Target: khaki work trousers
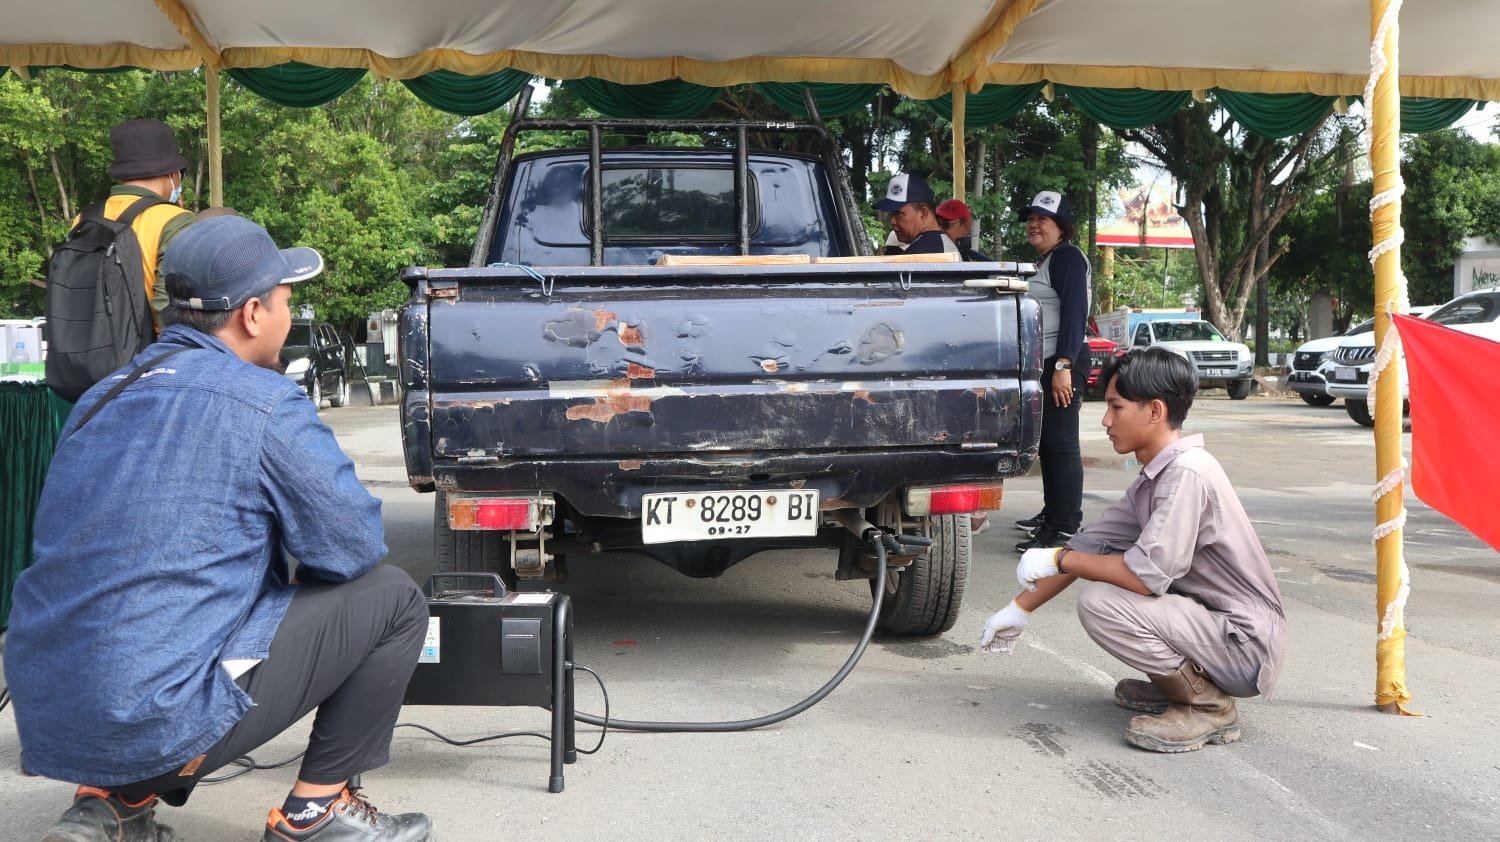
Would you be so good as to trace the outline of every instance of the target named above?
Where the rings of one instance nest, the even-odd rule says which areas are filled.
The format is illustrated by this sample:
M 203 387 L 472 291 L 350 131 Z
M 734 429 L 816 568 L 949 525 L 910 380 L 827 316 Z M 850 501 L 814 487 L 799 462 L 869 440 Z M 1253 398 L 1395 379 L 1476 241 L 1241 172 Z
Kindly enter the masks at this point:
M 1215 613 L 1193 599 L 1180 595 L 1145 596 L 1103 582 L 1087 582 L 1077 599 L 1077 613 L 1086 632 L 1101 647 L 1126 664 L 1149 676 L 1169 674 L 1188 661 L 1198 664 L 1218 687 L 1234 697 L 1258 696 L 1257 679 L 1264 659 L 1255 647 L 1245 645 L 1224 615 Z

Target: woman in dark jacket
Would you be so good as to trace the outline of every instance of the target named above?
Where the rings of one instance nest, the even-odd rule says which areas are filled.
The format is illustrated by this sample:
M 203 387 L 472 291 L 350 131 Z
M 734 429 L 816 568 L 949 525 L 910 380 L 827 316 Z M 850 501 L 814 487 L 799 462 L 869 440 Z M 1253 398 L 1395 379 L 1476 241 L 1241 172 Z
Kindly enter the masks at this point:
M 1037 274 L 1029 279 L 1031 294 L 1041 305 L 1043 337 L 1043 410 L 1039 455 L 1042 477 L 1044 508 L 1038 516 L 1018 522 L 1018 526 L 1031 531 L 1031 537 L 1016 546 L 1021 553 L 1030 548 L 1062 546 L 1081 525 L 1083 472 L 1079 439 L 1079 413 L 1088 362 L 1086 332 L 1091 296 L 1091 267 L 1084 253 L 1073 242 L 1075 228 L 1069 199 L 1054 191 L 1042 191 L 1020 212 L 1028 241 L 1037 253 Z

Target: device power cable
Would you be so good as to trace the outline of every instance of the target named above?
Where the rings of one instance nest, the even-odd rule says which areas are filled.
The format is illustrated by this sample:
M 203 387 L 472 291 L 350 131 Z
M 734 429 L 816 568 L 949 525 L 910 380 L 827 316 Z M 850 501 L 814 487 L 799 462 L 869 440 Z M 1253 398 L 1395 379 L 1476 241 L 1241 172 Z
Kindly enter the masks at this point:
M 871 526 L 861 534 L 861 539 L 874 549 L 876 556 L 876 585 L 871 607 L 863 633 L 855 648 L 836 674 L 814 693 L 782 711 L 750 719 L 714 722 L 663 722 L 614 719 L 609 716 L 610 704 L 606 688 L 600 676 L 587 666 L 570 662 L 567 668 L 589 672 L 598 683 L 605 703 L 604 717 L 575 711 L 575 720 L 603 728 L 594 749 L 578 749 L 579 753 L 589 755 L 599 751 L 610 729 L 654 733 L 710 733 L 754 730 L 788 720 L 810 709 L 837 688 L 858 663 L 873 636 L 883 603 L 888 575 L 887 563 L 889 552 L 903 553 L 907 547 L 923 547 L 931 545 L 931 539 L 921 536 L 892 534 Z M 247 755 L 231 761 L 229 765 L 238 767 L 231 772 L 202 779 L 199 783 L 205 785 L 222 783 L 253 771 L 277 769 L 289 765 L 302 757 L 302 752 L 277 763 L 260 764 Z M 549 740 L 549 736 L 540 732 L 518 731 L 495 734 L 467 740 L 450 738 L 426 726 L 413 723 L 397 723 L 395 728 L 408 727 L 423 731 L 450 745 L 467 746 L 501 739 L 526 736 Z M 0 691 L 0 711 L 8 702 L 8 691 Z
M 886 588 L 888 552 L 902 553 L 905 546 L 921 547 L 931 545 L 931 539 L 923 536 L 893 534 L 872 526 L 861 532 L 861 539 L 872 547 L 876 554 L 877 580 L 870 612 L 862 636 L 851 654 L 837 673 L 815 692 L 801 701 L 779 712 L 742 720 L 713 722 L 664 722 L 612 719 L 582 712 L 575 712 L 575 720 L 589 724 L 628 731 L 662 733 L 710 733 L 754 730 L 785 721 L 804 712 L 828 696 L 851 672 L 862 656 L 877 626 Z

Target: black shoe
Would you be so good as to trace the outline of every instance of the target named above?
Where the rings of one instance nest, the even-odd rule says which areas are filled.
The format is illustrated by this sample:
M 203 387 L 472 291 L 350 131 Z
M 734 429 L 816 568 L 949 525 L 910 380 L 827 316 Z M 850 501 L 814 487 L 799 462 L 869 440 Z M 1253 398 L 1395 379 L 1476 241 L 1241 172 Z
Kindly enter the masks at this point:
M 1023 531 L 1028 532 L 1033 532 L 1045 524 L 1045 510 L 1032 517 L 1016 521 L 1016 526 Z
M 177 838 L 169 826 L 156 824 L 153 814 L 157 799 L 152 797 L 143 803 L 131 806 L 112 793 L 101 789 L 79 786 L 73 804 L 44 834 L 42 842 L 172 842 Z
M 289 823 L 280 808 L 273 808 L 268 815 L 263 842 L 382 842 L 424 842 L 432 838 L 432 822 L 422 813 L 382 814 L 359 793 L 346 788 L 338 800 L 334 801 L 323 816 L 310 826 L 298 829 Z
M 1065 532 L 1057 529 L 1049 524 L 1044 524 L 1035 531 L 1031 538 L 1016 545 L 1016 550 L 1021 553 L 1034 548 L 1048 548 L 1064 546 L 1073 536 L 1073 532 Z

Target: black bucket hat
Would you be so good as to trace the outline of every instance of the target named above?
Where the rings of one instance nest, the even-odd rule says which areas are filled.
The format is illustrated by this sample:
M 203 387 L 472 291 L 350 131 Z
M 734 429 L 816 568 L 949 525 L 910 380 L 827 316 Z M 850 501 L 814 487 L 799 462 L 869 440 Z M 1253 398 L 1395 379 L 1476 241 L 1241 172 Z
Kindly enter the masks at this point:
M 157 177 L 184 170 L 188 167 L 188 162 L 178 151 L 172 130 L 163 122 L 153 119 L 136 119 L 118 125 L 111 132 L 113 162 L 108 173 L 113 180 L 122 181 Z

